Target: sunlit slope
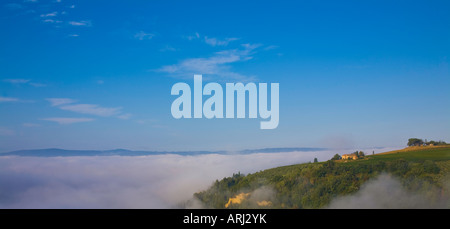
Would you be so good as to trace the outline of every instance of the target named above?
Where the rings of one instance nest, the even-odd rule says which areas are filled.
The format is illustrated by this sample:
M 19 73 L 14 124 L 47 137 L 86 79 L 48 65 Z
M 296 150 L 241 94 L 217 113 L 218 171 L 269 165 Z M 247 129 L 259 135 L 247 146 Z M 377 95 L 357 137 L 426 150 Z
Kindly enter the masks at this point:
M 402 159 L 415 161 L 428 160 L 440 161 L 441 160 L 450 160 L 450 146 L 432 146 L 412 147 L 408 147 L 400 150 L 392 151 L 387 152 L 374 155 L 369 155 L 368 157 L 369 159 L 384 160 Z
M 381 174 L 388 174 L 398 180 L 406 191 L 423 196 L 428 200 L 429 206 L 450 207 L 450 146 L 442 146 L 438 147 L 410 147 L 400 150 L 367 156 L 359 160 L 349 160 L 329 161 L 318 163 L 307 163 L 273 168 L 247 175 L 237 174 L 217 181 L 207 190 L 194 194 L 203 203 L 205 208 L 323 208 L 328 206 L 332 200 L 339 197 L 353 194 L 359 191 L 364 183 L 377 177 Z M 241 197 L 238 202 L 232 201 L 237 197 Z M 240 194 L 245 193 L 245 198 Z M 260 205 L 264 202 L 269 204 Z

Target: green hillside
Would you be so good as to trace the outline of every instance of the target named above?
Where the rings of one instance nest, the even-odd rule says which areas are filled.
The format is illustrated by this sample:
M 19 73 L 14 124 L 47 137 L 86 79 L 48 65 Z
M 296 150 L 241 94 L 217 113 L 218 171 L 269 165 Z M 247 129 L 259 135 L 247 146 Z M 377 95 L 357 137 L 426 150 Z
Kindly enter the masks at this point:
M 411 161 L 419 161 L 428 160 L 439 161 L 450 160 L 450 146 L 438 146 L 434 147 L 409 147 L 402 150 L 393 151 L 379 154 L 367 157 L 378 160 L 380 160 L 405 159 Z
M 450 146 L 441 146 L 437 147 L 409 147 L 402 150 L 367 156 L 357 160 L 330 160 L 325 162 L 300 164 L 273 168 L 247 175 L 237 174 L 214 182 L 208 190 L 193 194 L 208 208 L 320 208 L 327 207 L 333 199 L 357 193 L 365 182 L 376 178 L 381 174 L 387 174 L 399 180 L 403 188 L 409 192 L 422 196 L 432 205 L 436 204 L 448 208 L 450 207 Z

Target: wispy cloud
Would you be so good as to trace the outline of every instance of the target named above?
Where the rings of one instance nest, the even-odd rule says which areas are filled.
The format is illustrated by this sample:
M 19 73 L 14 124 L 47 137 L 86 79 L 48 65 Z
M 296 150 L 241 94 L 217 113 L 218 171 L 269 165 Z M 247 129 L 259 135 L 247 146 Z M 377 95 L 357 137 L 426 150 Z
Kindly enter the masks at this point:
M 122 113 L 122 107 L 103 107 L 99 105 L 95 104 L 76 104 L 77 100 L 72 99 L 68 98 L 47 98 L 46 101 L 50 102 L 51 106 L 56 107 L 62 110 L 74 112 L 76 113 L 92 115 L 102 117 L 109 117 L 114 116 L 121 119 L 129 119 L 132 115 L 128 113 Z
M 162 52 L 171 51 L 172 52 L 177 51 L 177 49 L 169 45 L 167 45 L 159 50 Z
M 14 102 L 21 101 L 17 98 L 7 97 L 1 97 L 0 95 L 0 103 L 3 102 Z
M 184 36 L 189 40 L 199 39 L 200 37 L 200 35 L 197 31 L 194 35 Z
M 214 47 L 215 46 L 227 46 L 230 42 L 235 41 L 240 39 L 238 38 L 222 38 L 224 39 L 219 38 L 204 36 L 202 36 L 197 32 L 192 35 L 184 36 L 182 36 L 186 39 L 190 41 L 194 40 L 198 40 L 200 39 L 207 44 Z
M 44 118 L 40 120 L 43 120 L 48 121 L 55 122 L 59 124 L 65 125 L 70 124 L 84 122 L 89 122 L 95 120 L 91 118 L 67 118 L 55 117 L 53 118 Z
M 45 14 L 41 14 L 40 17 L 54 17 L 58 15 L 58 12 L 56 11 L 53 12 Z
M 42 22 L 47 23 L 61 23 L 64 21 L 58 20 L 49 19 L 46 19 L 42 20 Z
M 240 49 L 234 49 L 226 50 L 214 53 L 212 56 L 205 58 L 192 58 L 186 59 L 177 64 L 163 66 L 156 71 L 167 73 L 173 76 L 183 78 L 190 77 L 194 74 L 204 74 L 225 79 L 234 79 L 244 81 L 252 80 L 253 76 L 245 76 L 232 71 L 230 64 L 249 60 L 253 58 L 254 50 L 261 45 L 256 44 L 243 44 Z
M 28 103 L 32 103 L 35 101 L 31 100 L 27 100 L 11 97 L 4 97 L 0 96 L 0 103 L 5 102 L 13 102 Z
M 81 26 L 90 27 L 92 26 L 92 22 L 89 20 L 83 20 L 81 21 L 69 21 L 68 23 L 73 26 Z
M 45 24 L 52 25 L 56 28 L 61 28 L 65 24 L 80 27 L 91 27 L 93 23 L 89 20 L 73 20 L 68 22 L 60 18 L 60 16 L 64 16 L 70 12 L 68 11 L 76 7 L 73 4 L 64 6 L 67 10 L 63 10 L 59 11 L 62 7 L 55 8 L 58 6 L 55 4 L 44 4 L 42 8 L 45 8 L 46 11 L 42 12 L 37 16 L 41 18 L 40 22 L 45 23 Z M 7 8 L 11 10 L 16 10 L 19 12 L 21 12 L 20 15 L 32 13 L 36 13 L 36 9 L 28 9 L 30 5 L 37 5 L 29 3 L 37 3 L 39 0 L 22 0 L 23 4 L 12 3 L 4 5 Z M 62 0 L 53 0 L 52 3 L 60 3 Z M 39 88 L 43 84 L 39 84 Z
M 40 127 L 41 125 L 40 124 L 32 123 L 23 123 L 22 126 L 25 127 Z
M 215 38 L 210 38 L 206 36 L 204 38 L 205 43 L 212 46 L 225 46 L 229 44 L 230 42 L 235 41 L 240 39 L 238 38 L 226 38 L 222 40 Z
M 131 118 L 132 116 L 133 115 L 129 113 L 125 113 L 127 114 L 124 114 L 117 116 L 119 119 L 127 120 Z
M 51 104 L 51 106 L 56 106 L 68 104 L 74 103 L 77 101 L 69 98 L 47 98 L 46 100 L 50 102 Z
M 25 79 L 5 79 L 2 81 L 14 84 L 25 84 L 29 82 L 31 80 Z
M 40 83 L 31 82 L 28 84 L 34 87 L 45 87 L 48 85 Z
M 58 16 L 58 11 L 54 11 L 54 12 L 43 14 L 40 15 L 41 18 L 43 18 L 42 22 L 49 24 L 60 24 L 64 22 L 61 20 L 56 19 L 56 16 Z
M 139 40 L 149 40 L 151 39 L 156 35 L 152 33 L 147 33 L 143 31 L 141 31 L 137 32 L 134 36 L 134 38 L 135 38 Z
M 35 87 L 43 87 L 48 86 L 45 84 L 33 82 L 31 80 L 27 79 L 5 79 L 2 81 L 9 83 L 17 85 L 26 84 Z
M 274 45 L 270 45 L 264 48 L 264 50 L 267 50 L 265 51 L 276 49 L 280 47 L 275 45 Z
M 105 117 L 116 115 L 120 113 L 121 107 L 111 108 L 102 107 L 98 105 L 92 104 L 75 104 L 73 105 L 64 105 L 59 107 L 60 109 L 79 113 L 83 114 L 87 114 Z

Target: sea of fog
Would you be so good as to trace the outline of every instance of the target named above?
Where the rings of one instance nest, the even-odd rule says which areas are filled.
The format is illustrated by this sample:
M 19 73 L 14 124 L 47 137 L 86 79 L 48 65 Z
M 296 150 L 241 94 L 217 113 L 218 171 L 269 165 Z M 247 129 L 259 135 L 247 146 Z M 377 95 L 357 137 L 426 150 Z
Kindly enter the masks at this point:
M 234 173 L 240 172 L 246 174 L 275 167 L 300 163 L 311 162 L 316 158 L 320 161 L 328 160 L 336 153 L 343 154 L 350 153 L 357 150 L 322 150 L 320 151 L 306 151 L 285 152 L 238 154 L 213 154 L 187 155 L 167 154 L 143 156 L 84 156 L 62 157 L 34 157 L 4 156 L 0 157 L 0 208 L 168 208 L 176 208 L 179 204 L 191 199 L 194 193 L 208 188 L 215 180 L 230 176 Z M 373 149 L 361 149 L 367 154 L 383 152 L 399 148 L 375 148 Z

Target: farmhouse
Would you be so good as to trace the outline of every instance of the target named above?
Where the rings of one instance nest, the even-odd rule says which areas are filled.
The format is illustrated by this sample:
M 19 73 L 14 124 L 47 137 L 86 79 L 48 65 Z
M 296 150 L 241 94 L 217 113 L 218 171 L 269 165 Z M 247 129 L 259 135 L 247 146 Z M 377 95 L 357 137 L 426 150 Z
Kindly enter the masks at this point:
M 342 159 L 346 160 L 344 159 L 350 159 L 357 160 L 358 158 L 358 156 L 354 154 L 344 154 L 343 156 L 342 154 Z

